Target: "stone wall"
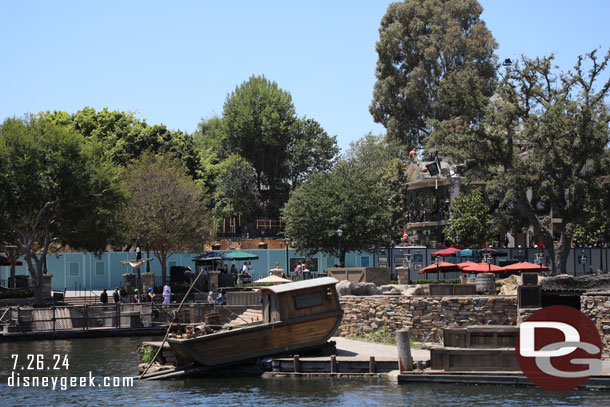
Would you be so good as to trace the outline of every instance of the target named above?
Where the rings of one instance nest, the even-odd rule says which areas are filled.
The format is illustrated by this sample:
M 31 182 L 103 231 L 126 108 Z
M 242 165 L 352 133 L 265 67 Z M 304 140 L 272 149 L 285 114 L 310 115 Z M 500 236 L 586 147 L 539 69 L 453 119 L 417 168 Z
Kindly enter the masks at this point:
M 610 335 L 610 292 L 604 292 L 602 293 L 588 293 L 581 296 L 581 311 L 585 313 L 595 324 L 598 330 L 602 340 L 602 355 L 604 359 L 609 359 Z
M 342 322 L 338 334 L 342 336 L 355 335 L 367 335 L 374 331 L 383 327 L 391 332 L 401 329 L 409 329 L 411 337 L 419 341 L 436 342 L 442 337 L 442 330 L 446 327 L 463 327 L 473 325 L 515 325 L 517 320 L 517 298 L 513 296 L 462 296 L 440 297 L 405 296 L 341 296 L 340 300 L 344 313 Z

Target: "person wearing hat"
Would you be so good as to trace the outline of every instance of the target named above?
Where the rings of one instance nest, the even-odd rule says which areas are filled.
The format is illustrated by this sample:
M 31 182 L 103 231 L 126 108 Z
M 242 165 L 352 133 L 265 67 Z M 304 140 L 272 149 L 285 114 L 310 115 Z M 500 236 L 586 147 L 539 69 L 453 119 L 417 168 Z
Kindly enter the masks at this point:
M 218 294 L 216 299 L 216 303 L 222 305 L 224 305 L 226 302 L 226 296 L 224 290 L 223 290 L 219 288 L 218 290 Z
M 140 303 L 139 292 L 138 294 L 138 290 L 137 287 L 134 291 L 133 300 L 134 303 Z
M 207 299 L 208 304 L 215 304 L 214 295 L 213 291 L 209 291 L 209 293 Z
M 168 281 L 166 281 L 164 286 L 162 296 L 163 294 L 163 305 L 166 306 L 170 304 L 171 296 L 172 292 L 171 291 L 170 282 Z
M 149 289 L 148 287 L 147 300 L 149 302 L 154 302 L 155 295 L 151 286 Z

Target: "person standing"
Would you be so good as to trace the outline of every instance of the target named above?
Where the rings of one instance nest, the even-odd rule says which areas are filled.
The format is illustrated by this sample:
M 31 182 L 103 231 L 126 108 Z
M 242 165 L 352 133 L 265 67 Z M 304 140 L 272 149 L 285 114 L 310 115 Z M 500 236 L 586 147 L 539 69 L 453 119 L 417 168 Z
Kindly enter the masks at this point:
M 100 300 L 103 305 L 107 305 L 108 301 L 108 298 L 107 289 L 103 289 L 103 291 L 100 296 Z
M 148 287 L 147 297 L 147 301 L 152 303 L 153 302 L 154 302 L 155 295 L 151 286 L 149 289 Z
M 168 281 L 166 281 L 164 286 L 162 296 L 163 294 L 163 303 L 164 305 L 168 305 L 170 304 L 171 296 L 172 292 L 171 291 L 170 282 Z
M 113 293 L 113 299 L 115 304 L 117 304 L 121 301 L 121 297 L 119 292 L 118 287 L 116 287 Z

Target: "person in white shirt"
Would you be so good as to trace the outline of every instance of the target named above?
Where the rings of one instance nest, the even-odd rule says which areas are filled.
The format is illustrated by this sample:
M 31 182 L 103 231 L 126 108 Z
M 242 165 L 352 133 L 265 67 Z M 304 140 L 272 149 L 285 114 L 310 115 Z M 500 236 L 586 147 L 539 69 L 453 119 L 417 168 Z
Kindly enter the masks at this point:
M 164 286 L 162 296 L 163 294 L 163 304 L 166 305 L 170 304 L 171 296 L 171 289 L 169 281 L 166 281 Z

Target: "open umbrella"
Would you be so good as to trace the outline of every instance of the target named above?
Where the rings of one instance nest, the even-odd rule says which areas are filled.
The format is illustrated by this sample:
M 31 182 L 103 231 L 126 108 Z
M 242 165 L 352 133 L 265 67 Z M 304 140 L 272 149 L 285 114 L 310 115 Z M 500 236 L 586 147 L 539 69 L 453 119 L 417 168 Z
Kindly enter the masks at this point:
M 471 261 L 466 261 L 462 262 L 457 264 L 457 265 L 462 271 L 467 272 L 466 268 L 479 265 L 478 264 L 478 263 Z
M 472 257 L 476 255 L 475 253 L 476 252 L 471 249 L 463 249 L 456 253 L 456 256 L 459 257 Z
M 434 257 L 440 256 L 443 257 L 449 257 L 456 256 L 456 253 L 460 251 L 460 250 L 456 248 L 450 247 L 451 248 L 446 248 L 432 253 L 431 256 Z
M 281 277 L 275 275 L 271 275 L 269 276 L 255 281 L 255 283 L 271 283 L 275 284 L 288 283 L 292 281 Z
M 505 271 L 505 268 L 491 264 L 485 263 L 475 263 L 474 265 L 464 266 L 463 270 L 470 273 L 500 273 Z
M 515 263 L 504 267 L 504 270 L 508 272 L 516 272 L 520 273 L 527 272 L 535 272 L 548 271 L 548 267 L 535 264 L 528 262 L 518 262 L 520 263 Z
M 460 268 L 455 264 L 447 262 L 441 261 L 438 264 L 434 263 L 430 265 L 419 270 L 419 274 L 421 274 L 440 271 L 438 272 L 449 272 L 460 271 Z
M 238 250 L 236 251 L 232 251 L 228 253 L 226 258 L 229 260 L 251 260 L 258 259 L 258 256 L 253 254 Z

